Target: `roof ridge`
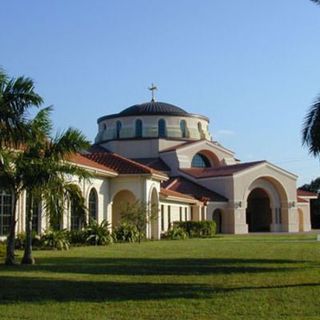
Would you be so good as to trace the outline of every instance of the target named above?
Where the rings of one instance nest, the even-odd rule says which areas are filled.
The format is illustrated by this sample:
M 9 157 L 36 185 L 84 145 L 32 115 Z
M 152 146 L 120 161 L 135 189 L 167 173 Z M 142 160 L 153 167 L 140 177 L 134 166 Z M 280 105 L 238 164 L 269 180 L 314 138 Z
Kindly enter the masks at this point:
M 173 181 L 166 186 L 165 189 L 169 189 L 169 188 L 173 187 L 173 184 L 174 186 L 177 182 L 178 177 L 173 178 Z

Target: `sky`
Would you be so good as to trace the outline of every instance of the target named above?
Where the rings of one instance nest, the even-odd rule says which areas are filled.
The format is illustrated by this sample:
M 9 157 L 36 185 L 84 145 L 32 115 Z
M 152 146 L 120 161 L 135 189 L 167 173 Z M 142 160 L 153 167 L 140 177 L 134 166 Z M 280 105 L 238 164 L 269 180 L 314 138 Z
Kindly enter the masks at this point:
M 202 114 L 210 118 L 210 130 L 215 140 L 236 153 L 236 157 L 244 162 L 265 159 L 299 176 L 298 186 L 320 176 L 319 159 L 311 157 L 301 143 L 301 132 L 304 118 L 313 101 L 320 93 L 320 7 L 309 0 L 137 0 L 56 0 L 52 1 L 34 0 L 0 0 L 0 65 L 12 78 L 22 75 L 30 77 L 34 80 L 37 92 L 46 100 L 44 106 L 54 105 L 53 118 L 56 130 L 61 131 L 70 126 L 81 129 L 92 142 L 97 132 L 96 119 L 107 114 L 116 113 L 132 105 L 151 100 L 148 88 L 153 81 L 158 87 L 157 100 L 174 104 L 192 113 Z

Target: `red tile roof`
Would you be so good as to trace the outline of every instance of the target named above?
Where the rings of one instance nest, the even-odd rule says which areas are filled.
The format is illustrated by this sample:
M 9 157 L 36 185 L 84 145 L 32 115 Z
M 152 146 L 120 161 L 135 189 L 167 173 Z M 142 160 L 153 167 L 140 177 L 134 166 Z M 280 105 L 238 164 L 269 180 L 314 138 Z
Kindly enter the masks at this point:
M 116 171 L 104 165 L 98 163 L 89 159 L 85 156 L 78 153 L 77 153 L 67 157 L 66 160 L 71 162 L 77 164 L 93 168 L 111 172 L 114 173 L 116 173 Z
M 84 154 L 85 157 L 95 162 L 105 166 L 114 170 L 120 174 L 156 174 L 165 177 L 167 176 L 164 173 L 153 169 L 149 167 L 134 161 L 121 156 L 117 154 L 105 151 L 106 152 L 95 152 L 87 154 Z
M 165 189 L 177 192 L 191 196 L 201 201 L 205 201 L 226 202 L 229 200 L 221 195 L 202 186 L 182 177 L 172 177 L 168 181 L 162 182 L 161 186 Z
M 161 158 L 139 158 L 137 159 L 133 159 L 133 160 L 149 167 L 156 170 L 161 171 L 169 171 L 171 170 Z
M 300 203 L 308 203 L 309 201 L 305 199 L 303 199 L 299 197 L 297 197 L 297 201 Z
M 193 200 L 196 202 L 198 200 L 193 197 L 185 194 L 170 190 L 162 188 L 160 190 L 160 195 L 169 196 L 171 196 L 184 199 Z
M 240 171 L 245 170 L 247 169 L 266 162 L 267 161 L 258 161 L 254 162 L 242 163 L 239 164 L 223 166 L 220 167 L 200 168 L 181 169 L 179 170 L 187 174 L 196 178 L 206 178 L 213 177 L 230 176 Z
M 298 196 L 305 197 L 317 197 L 318 195 L 317 193 L 306 191 L 301 189 L 297 189 L 297 192 Z

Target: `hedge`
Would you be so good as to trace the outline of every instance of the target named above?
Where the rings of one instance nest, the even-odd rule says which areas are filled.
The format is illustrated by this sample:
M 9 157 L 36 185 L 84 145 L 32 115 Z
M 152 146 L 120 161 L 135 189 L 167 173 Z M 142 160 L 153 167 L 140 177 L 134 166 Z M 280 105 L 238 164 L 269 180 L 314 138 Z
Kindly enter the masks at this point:
M 180 227 L 180 228 L 184 229 L 187 234 L 191 238 L 213 237 L 216 233 L 216 225 L 215 221 L 176 221 L 178 222 L 174 222 L 174 226 Z

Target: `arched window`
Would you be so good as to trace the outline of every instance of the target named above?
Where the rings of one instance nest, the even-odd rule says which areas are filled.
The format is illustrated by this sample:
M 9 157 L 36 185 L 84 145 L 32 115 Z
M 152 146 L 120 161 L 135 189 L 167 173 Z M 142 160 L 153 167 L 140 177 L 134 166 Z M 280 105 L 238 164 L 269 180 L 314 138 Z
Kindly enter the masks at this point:
M 158 122 L 158 136 L 161 137 L 166 137 L 166 124 L 164 119 L 160 119 Z
M 5 236 L 9 233 L 11 216 L 13 201 L 13 197 L 11 192 L 7 190 L 0 189 L 0 236 Z
M 183 138 L 186 138 L 187 136 L 187 129 L 186 122 L 185 120 L 181 120 L 180 123 L 181 134 Z
M 105 122 L 103 125 L 103 130 L 106 130 L 107 128 L 107 126 Z
M 71 230 L 80 230 L 83 226 L 84 223 L 81 216 L 80 217 L 79 212 L 77 212 L 77 206 L 74 201 L 76 200 L 72 200 L 71 203 Z
M 143 131 L 142 124 L 142 120 L 138 119 L 137 121 L 136 119 L 135 128 L 135 135 L 137 138 L 141 138 L 142 136 Z
M 210 162 L 207 157 L 202 154 L 198 153 L 193 157 L 191 166 L 197 168 L 206 168 L 211 167 Z
M 97 194 L 96 190 L 94 189 L 95 188 L 91 189 L 89 196 L 89 203 L 88 207 L 89 211 L 89 219 L 97 220 L 98 215 L 98 211 Z
M 116 124 L 116 138 L 118 139 L 120 138 L 120 134 L 122 126 L 122 123 L 119 121 L 117 121 Z
M 198 122 L 198 128 L 200 139 L 203 139 L 204 137 L 204 135 L 201 122 Z

